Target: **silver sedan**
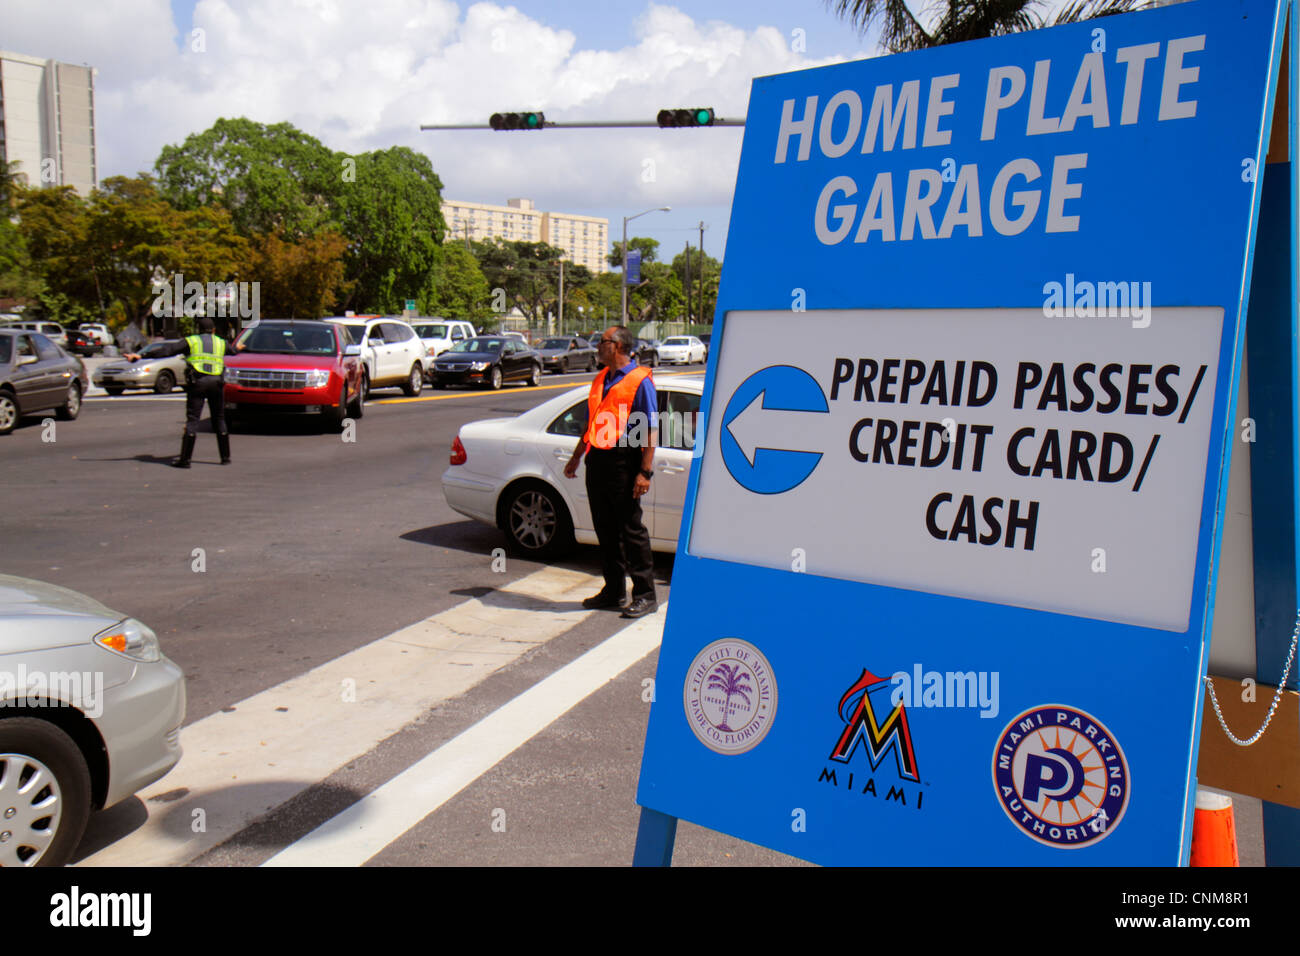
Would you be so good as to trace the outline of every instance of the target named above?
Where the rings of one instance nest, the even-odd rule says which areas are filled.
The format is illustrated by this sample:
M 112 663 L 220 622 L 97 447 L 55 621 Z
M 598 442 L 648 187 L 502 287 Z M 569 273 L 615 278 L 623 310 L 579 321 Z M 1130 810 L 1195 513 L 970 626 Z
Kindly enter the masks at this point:
M 139 359 L 132 361 L 122 359 L 102 365 L 95 370 L 92 376 L 93 383 L 104 388 L 109 395 L 120 395 L 126 389 L 151 389 L 158 394 L 168 394 L 179 383 L 184 381 L 186 359 L 184 355 L 160 355 L 164 348 L 175 343 L 169 341 L 152 344 L 141 350 Z
M 162 654 L 156 636 L 147 626 L 75 591 L 24 578 L 0 575 L 0 866 L 58 866 L 66 863 L 80 842 L 91 811 L 112 806 L 165 775 L 181 757 L 179 735 L 186 703 L 184 676 L 179 667 Z

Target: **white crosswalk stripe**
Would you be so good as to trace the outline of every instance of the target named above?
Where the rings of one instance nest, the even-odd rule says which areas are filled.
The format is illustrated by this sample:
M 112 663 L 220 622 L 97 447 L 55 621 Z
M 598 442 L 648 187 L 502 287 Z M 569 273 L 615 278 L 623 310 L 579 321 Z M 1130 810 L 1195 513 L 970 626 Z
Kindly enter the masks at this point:
M 82 866 L 178 865 L 194 859 L 366 752 L 440 702 L 455 697 L 531 649 L 573 628 L 593 613 L 580 608 L 580 599 L 596 591 L 601 579 L 578 571 L 548 567 L 364 646 L 188 726 L 182 732 L 183 758 L 173 771 L 137 796 L 153 809 L 148 820 L 131 834 L 81 861 Z M 174 801 L 150 804 L 150 798 L 173 793 L 184 794 Z M 196 833 L 190 822 L 201 809 L 205 829 Z
M 359 866 L 383 849 L 573 707 L 660 646 L 666 603 L 655 614 L 638 620 L 529 689 L 271 859 L 266 866 Z

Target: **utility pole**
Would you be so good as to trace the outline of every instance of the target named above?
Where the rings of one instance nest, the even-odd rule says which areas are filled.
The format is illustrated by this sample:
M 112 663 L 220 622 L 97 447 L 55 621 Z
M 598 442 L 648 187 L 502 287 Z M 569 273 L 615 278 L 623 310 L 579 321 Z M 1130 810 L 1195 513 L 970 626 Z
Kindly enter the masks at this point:
M 563 335 L 564 325 L 564 259 L 559 259 L 559 292 L 558 315 L 558 333 Z
M 691 323 L 691 289 L 690 276 L 691 272 L 690 267 L 690 254 L 689 239 L 685 244 L 685 261 L 686 265 L 685 280 L 686 296 L 687 300 L 686 307 L 686 320 L 688 327 Z
M 699 280 L 700 284 L 699 289 L 699 311 L 701 323 L 703 325 L 705 316 L 704 305 L 704 274 L 705 268 L 703 244 L 703 234 L 706 227 L 704 221 L 699 221 L 699 243 L 700 257 Z

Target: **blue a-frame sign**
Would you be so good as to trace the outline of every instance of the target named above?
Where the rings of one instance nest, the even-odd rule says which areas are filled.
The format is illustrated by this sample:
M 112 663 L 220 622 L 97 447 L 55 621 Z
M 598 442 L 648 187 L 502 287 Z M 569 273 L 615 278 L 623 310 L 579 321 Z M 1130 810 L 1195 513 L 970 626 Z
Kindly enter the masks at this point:
M 1196 0 L 1183 4 L 1052 29 L 757 79 L 751 93 L 703 405 L 638 792 L 643 811 L 635 862 L 668 863 L 678 817 L 822 864 L 1172 865 L 1187 862 L 1201 705 L 1239 374 L 1261 199 L 1288 204 L 1265 257 L 1283 314 L 1251 317 L 1284 329 L 1294 427 L 1295 131 L 1293 96 L 1288 164 L 1264 192 L 1264 168 L 1289 0 Z

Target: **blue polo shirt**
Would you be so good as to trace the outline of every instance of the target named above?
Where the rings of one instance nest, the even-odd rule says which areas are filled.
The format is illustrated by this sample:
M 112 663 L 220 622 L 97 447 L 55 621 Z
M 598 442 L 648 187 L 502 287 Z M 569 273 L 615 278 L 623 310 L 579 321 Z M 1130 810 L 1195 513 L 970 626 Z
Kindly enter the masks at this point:
M 651 377 L 647 376 L 640 384 L 634 398 L 631 411 L 635 413 L 639 412 L 648 419 L 648 428 L 657 430 L 657 392 Z M 634 357 L 623 367 L 608 372 L 605 379 L 602 394 L 602 399 L 616 383 L 638 366 Z

